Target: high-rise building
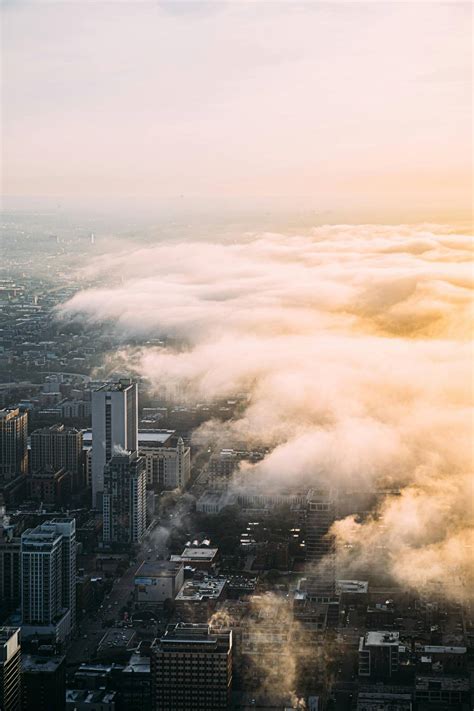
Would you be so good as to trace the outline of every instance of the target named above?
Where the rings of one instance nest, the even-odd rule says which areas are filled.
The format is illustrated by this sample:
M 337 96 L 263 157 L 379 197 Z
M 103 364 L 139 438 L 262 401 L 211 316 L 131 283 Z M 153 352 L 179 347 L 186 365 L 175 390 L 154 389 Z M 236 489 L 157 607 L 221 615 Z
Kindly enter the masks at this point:
M 108 383 L 92 393 L 92 424 L 93 438 L 92 461 L 92 500 L 93 506 L 100 509 L 102 504 L 102 496 L 104 489 L 104 467 L 117 450 L 137 451 L 138 433 L 138 414 L 137 385 L 130 380 L 121 380 L 117 383 Z
M 126 452 L 112 457 L 104 469 L 103 516 L 103 539 L 105 543 L 136 543 L 141 541 L 145 533 L 146 527 L 146 484 L 145 461 L 135 452 Z
M 17 608 L 20 602 L 20 538 L 15 535 L 14 526 L 10 525 L 9 518 L 5 513 L 5 508 L 2 502 L 0 505 L 0 607 L 5 615 Z
M 75 625 L 76 607 L 76 557 L 75 518 L 58 518 L 44 523 L 23 533 L 21 539 L 21 599 L 22 625 L 41 631 L 50 628 L 58 638 L 66 638 Z
M 306 570 L 307 576 L 306 589 L 308 597 L 316 602 L 327 603 L 337 601 L 336 592 L 335 557 L 335 544 L 334 537 L 329 534 L 330 529 L 335 520 L 335 501 L 330 491 L 325 489 L 312 489 L 308 495 L 308 500 L 306 522 Z
M 18 711 L 21 707 L 21 658 L 20 635 L 20 628 L 0 627 L 0 709 L 3 711 Z
M 22 413 L 18 408 L 10 409 L 0 409 L 0 480 L 6 481 L 14 478 L 21 474 L 26 474 L 28 469 L 27 430 L 27 425 L 28 417 L 26 412 Z
M 182 438 L 180 436 L 176 447 L 143 447 L 139 444 L 140 453 L 145 460 L 147 484 L 148 488 L 157 489 L 169 489 L 184 488 L 190 478 L 191 466 L 190 447 L 185 446 Z
M 225 710 L 230 707 L 232 678 L 232 631 L 213 633 L 207 624 L 178 623 L 169 627 L 163 637 L 155 642 L 151 649 L 152 709 L 156 711 L 198 711 Z
M 31 709 L 35 711 L 64 711 L 65 707 L 66 687 L 66 656 L 54 656 L 32 655 L 23 655 L 22 662 L 22 710 Z
M 63 468 L 72 474 L 74 489 L 82 484 L 83 462 L 83 436 L 81 431 L 73 427 L 67 427 L 62 424 L 56 424 L 52 426 L 36 430 L 31 435 L 30 468 L 32 472 L 51 468 L 58 470 Z

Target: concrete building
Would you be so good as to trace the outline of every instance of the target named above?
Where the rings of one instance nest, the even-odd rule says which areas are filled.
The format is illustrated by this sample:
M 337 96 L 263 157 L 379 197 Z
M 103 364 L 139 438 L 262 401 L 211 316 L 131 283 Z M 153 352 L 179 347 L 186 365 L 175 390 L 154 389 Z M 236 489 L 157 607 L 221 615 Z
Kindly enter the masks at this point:
M 213 514 L 217 514 L 224 508 L 235 503 L 236 499 L 235 495 L 228 492 L 206 490 L 199 498 L 196 503 L 196 510 L 198 513 Z
M 308 495 L 308 502 L 306 526 L 306 572 L 307 576 L 306 589 L 309 598 L 319 603 L 337 603 L 335 565 L 335 548 L 333 538 L 328 533 L 335 519 L 335 504 L 330 491 L 322 489 L 314 489 Z
M 20 628 L 0 627 L 0 708 L 3 711 L 19 711 L 21 707 L 21 659 Z
M 14 536 L 14 527 L 10 525 L 8 516 L 5 513 L 5 508 L 2 504 L 0 507 L 0 598 L 2 609 L 6 614 L 12 611 L 18 607 L 20 603 L 20 537 Z
M 358 694 L 357 701 L 357 711 L 412 711 L 413 706 L 412 701 L 412 695 L 409 693 L 403 693 L 380 691 L 367 692 L 363 691 Z
M 92 461 L 92 501 L 95 508 L 102 509 L 102 496 L 104 489 L 104 468 L 117 450 L 136 451 L 138 447 L 138 396 L 136 384 L 129 380 L 122 380 L 117 383 L 111 383 L 104 385 L 92 393 L 92 426 L 93 438 Z
M 179 562 L 163 561 L 144 561 L 136 573 L 134 581 L 135 585 L 135 602 L 141 607 L 143 607 L 163 604 L 167 599 L 174 599 L 176 595 L 183 585 L 184 581 L 184 568 L 183 564 Z
M 225 711 L 230 708 L 232 679 L 232 632 L 212 633 L 207 624 L 178 623 L 169 627 L 163 637 L 155 642 L 151 651 L 152 705 L 153 711 L 195 711 L 199 709 L 208 711 L 215 710 Z
M 75 518 L 65 518 L 47 521 L 33 529 L 29 529 L 22 534 L 21 541 L 21 601 L 22 627 L 24 635 L 43 634 L 53 635 L 60 640 L 64 640 L 75 626 L 76 610 L 76 557 Z
M 182 438 L 179 438 L 176 447 L 153 447 L 143 446 L 139 441 L 140 454 L 144 457 L 145 461 L 147 481 L 147 487 L 157 490 L 170 490 L 178 488 L 183 489 L 190 479 L 191 467 L 191 462 L 190 447 L 185 446 Z
M 208 466 L 209 470 L 209 479 L 211 483 L 223 477 L 226 478 L 230 477 L 237 467 L 239 463 L 239 458 L 233 449 L 223 449 L 217 454 L 211 455 Z
M 360 637 L 358 655 L 359 659 L 358 670 L 359 677 L 364 678 L 369 678 L 374 681 L 385 681 L 393 679 L 398 674 L 399 668 L 399 653 L 400 641 L 398 632 L 390 631 L 368 631 L 364 637 Z
M 81 430 L 71 427 L 67 427 L 62 424 L 57 424 L 52 426 L 36 430 L 31 434 L 30 439 L 31 448 L 30 453 L 30 467 L 31 473 L 51 467 L 56 470 L 63 469 L 70 472 L 73 478 L 74 490 L 83 484 L 83 438 Z
M 124 544 L 137 543 L 142 540 L 146 530 L 146 480 L 144 460 L 134 452 L 114 455 L 104 469 L 103 514 L 103 537 L 104 543 L 117 543 Z
M 190 580 L 186 580 L 176 596 L 175 601 L 176 609 L 183 618 L 191 622 L 207 622 L 212 615 L 218 603 L 224 599 L 227 580 L 225 577 L 217 577 L 204 575 L 200 573 Z
M 50 467 L 46 467 L 30 474 L 27 478 L 27 495 L 28 499 L 40 502 L 47 505 L 59 507 L 65 507 L 69 505 L 71 495 L 73 488 L 73 481 L 72 474 L 64 468 L 56 469 Z
M 64 656 L 23 655 L 22 660 L 22 708 L 38 711 L 63 711 L 65 707 L 66 669 L 66 657 Z
M 0 409 L 0 480 L 7 481 L 15 478 L 20 474 L 26 475 L 28 470 L 27 428 L 28 416 L 26 412 L 22 412 L 17 408 L 7 409 Z
M 180 562 L 187 566 L 203 570 L 209 570 L 214 567 L 217 561 L 218 553 L 218 548 L 210 548 L 207 546 L 197 547 L 189 546 L 184 549 L 181 555 L 171 555 L 170 560 L 174 562 Z

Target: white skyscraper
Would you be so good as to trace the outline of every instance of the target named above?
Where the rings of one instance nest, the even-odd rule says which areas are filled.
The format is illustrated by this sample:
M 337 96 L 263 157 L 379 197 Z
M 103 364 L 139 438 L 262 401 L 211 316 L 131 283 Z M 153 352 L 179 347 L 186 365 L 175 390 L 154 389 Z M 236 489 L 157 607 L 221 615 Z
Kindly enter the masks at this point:
M 26 530 L 21 536 L 21 597 L 22 625 L 41 632 L 41 628 L 51 628 L 61 626 L 60 636 L 67 636 L 75 625 L 76 605 L 76 557 L 75 518 L 62 518 L 45 522 L 33 529 Z
M 137 451 L 138 429 L 138 404 L 137 385 L 130 380 L 121 380 L 117 383 L 108 383 L 92 393 L 92 503 L 95 508 L 102 509 L 102 496 L 104 488 L 104 467 L 114 454 L 118 451 Z

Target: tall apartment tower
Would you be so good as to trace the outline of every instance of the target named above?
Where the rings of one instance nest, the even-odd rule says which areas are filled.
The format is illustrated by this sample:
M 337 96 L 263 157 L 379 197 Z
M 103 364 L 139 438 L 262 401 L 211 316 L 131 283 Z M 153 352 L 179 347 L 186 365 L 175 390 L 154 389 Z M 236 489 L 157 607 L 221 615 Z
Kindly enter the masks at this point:
M 135 452 L 126 452 L 112 457 L 104 469 L 103 516 L 103 539 L 105 543 L 137 543 L 141 541 L 145 533 L 146 527 L 146 481 L 145 460 Z
M 31 435 L 31 450 L 30 455 L 31 471 L 35 472 L 50 467 L 56 470 L 63 468 L 72 474 L 74 488 L 78 487 L 81 483 L 83 468 L 83 436 L 81 431 L 73 427 L 67 427 L 62 424 L 55 425 L 36 430 Z
M 58 518 L 44 523 L 33 529 L 26 530 L 21 536 L 21 600 L 22 624 L 34 627 L 42 626 L 57 627 L 60 621 L 61 629 L 56 633 L 62 637 L 68 636 L 75 624 L 76 610 L 76 557 L 75 518 Z
M 117 383 L 108 383 L 92 393 L 92 503 L 95 508 L 102 509 L 102 496 L 104 489 L 104 468 L 117 449 L 129 451 L 135 451 L 138 447 L 138 397 L 136 384 L 129 380 L 121 380 Z
M 166 634 L 152 645 L 151 663 L 152 709 L 156 711 L 196 711 L 196 709 L 225 711 L 230 708 L 232 679 L 232 632 L 212 633 L 207 624 L 180 623 L 168 627 Z
M 26 412 L 22 413 L 18 408 L 10 409 L 0 409 L 0 480 L 6 481 L 14 478 L 20 474 L 27 474 L 28 468 L 27 433 L 27 427 L 28 417 Z
M 21 658 L 20 635 L 20 628 L 0 627 L 0 709 L 3 711 L 18 711 L 21 707 Z
M 306 589 L 308 597 L 313 601 L 322 603 L 337 602 L 335 572 L 335 545 L 334 538 L 328 534 L 335 519 L 335 501 L 330 491 L 325 489 L 315 489 L 309 492 L 306 521 Z

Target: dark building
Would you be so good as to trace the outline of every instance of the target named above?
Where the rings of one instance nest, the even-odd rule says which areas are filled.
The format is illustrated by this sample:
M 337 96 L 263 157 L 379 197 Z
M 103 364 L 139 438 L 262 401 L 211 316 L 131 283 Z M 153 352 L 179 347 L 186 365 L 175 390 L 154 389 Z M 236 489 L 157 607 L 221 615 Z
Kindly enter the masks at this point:
M 227 710 L 230 706 L 232 678 L 232 632 L 211 633 L 208 624 L 179 623 L 168 627 L 163 637 L 155 642 L 151 650 L 152 704 L 151 708 L 155 711 L 196 711 Z
M 66 656 L 23 655 L 22 662 L 22 707 L 24 711 L 32 710 L 37 711 L 63 711 L 65 707 L 66 679 Z
M 27 498 L 54 506 L 65 506 L 70 502 L 70 498 L 72 491 L 72 474 L 64 468 L 56 470 L 52 467 L 45 467 L 45 468 L 34 472 L 27 477 Z
M 399 665 L 400 641 L 398 632 L 376 631 L 368 631 L 365 636 L 360 638 L 358 655 L 359 659 L 359 663 L 358 674 L 360 678 L 375 681 L 389 681 L 397 678 L 399 670 Z
M 7 481 L 15 478 L 20 474 L 26 475 L 28 468 L 27 429 L 28 416 L 27 413 L 21 413 L 19 408 L 13 409 L 4 409 L 0 410 L 0 479 Z
M 308 500 L 306 518 L 306 568 L 307 578 L 306 583 L 307 607 L 315 606 L 318 610 L 318 618 L 324 613 L 325 621 L 324 626 L 331 627 L 337 626 L 339 615 L 339 597 L 336 591 L 335 556 L 335 544 L 334 537 L 328 534 L 336 518 L 334 497 L 330 491 L 324 488 L 311 490 L 308 494 Z
M 83 436 L 81 431 L 72 427 L 67 427 L 62 424 L 57 424 L 52 426 L 36 430 L 31 434 L 31 464 L 30 469 L 32 473 L 49 468 L 56 470 L 64 469 L 72 474 L 74 491 L 83 485 Z
M 1 627 L 0 630 L 0 708 L 3 711 L 18 711 L 21 707 L 21 658 L 20 635 L 20 628 Z
M 138 456 L 136 452 L 127 452 L 113 456 L 104 468 L 103 515 L 103 539 L 105 543 L 119 543 L 123 544 L 138 543 L 142 540 L 146 529 L 146 476 L 144 459 Z
M 4 507 L 0 505 L 0 614 L 6 616 L 19 606 L 20 600 L 20 538 L 14 535 L 14 527 L 9 524 L 9 520 L 4 513 Z

